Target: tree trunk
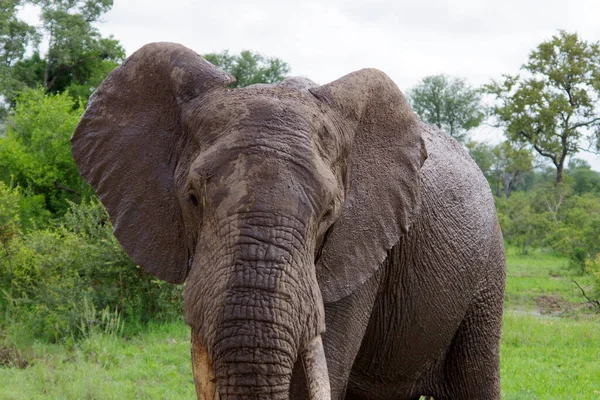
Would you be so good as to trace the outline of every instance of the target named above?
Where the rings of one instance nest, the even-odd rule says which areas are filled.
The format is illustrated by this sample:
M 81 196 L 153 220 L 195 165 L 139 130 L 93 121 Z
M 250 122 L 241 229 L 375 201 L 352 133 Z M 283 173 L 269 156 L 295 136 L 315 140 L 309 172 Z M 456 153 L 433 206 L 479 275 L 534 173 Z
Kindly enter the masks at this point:
M 557 169 L 555 182 L 555 186 L 559 185 L 563 180 L 563 177 L 564 161 L 563 161 L 556 166 Z

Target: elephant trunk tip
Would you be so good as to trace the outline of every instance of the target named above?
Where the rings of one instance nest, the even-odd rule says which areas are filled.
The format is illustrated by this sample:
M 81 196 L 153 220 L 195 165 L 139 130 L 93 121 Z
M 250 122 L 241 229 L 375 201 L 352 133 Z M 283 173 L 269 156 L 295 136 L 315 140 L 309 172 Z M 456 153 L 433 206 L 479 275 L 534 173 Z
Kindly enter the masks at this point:
M 197 332 L 192 329 L 192 336 L 191 345 L 193 373 L 197 396 L 198 400 L 218 400 L 229 397 L 227 393 L 232 390 L 236 397 L 246 389 L 252 392 L 257 389 L 255 380 L 249 376 L 245 377 L 237 376 L 235 385 L 220 385 L 208 349 L 201 343 Z M 306 347 L 300 355 L 305 371 L 307 389 L 309 396 L 309 400 L 330 400 L 331 398 L 329 378 L 323 345 L 322 338 L 318 334 Z M 287 399 L 289 395 L 289 379 L 285 382 L 281 381 L 271 387 L 272 391 L 268 393 L 268 398 L 279 399 Z M 269 389 L 267 385 L 261 389 Z

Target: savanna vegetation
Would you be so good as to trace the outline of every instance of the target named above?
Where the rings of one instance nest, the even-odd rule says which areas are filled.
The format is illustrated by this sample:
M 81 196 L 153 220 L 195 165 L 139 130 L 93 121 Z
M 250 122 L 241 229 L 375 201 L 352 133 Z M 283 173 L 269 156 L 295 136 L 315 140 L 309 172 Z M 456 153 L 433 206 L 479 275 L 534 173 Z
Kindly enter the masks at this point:
M 0 94 L 3 100 L 0 115 L 0 399 L 71 398 L 192 398 L 194 391 L 189 365 L 189 332 L 181 320 L 182 287 L 158 281 L 131 262 L 113 236 L 110 221 L 90 187 L 81 180 L 70 153 L 69 139 L 89 98 L 102 79 L 126 57 L 117 39 L 100 35 L 96 24 L 112 6 L 112 0 L 10 0 L 0 3 Z M 574 34 L 561 32 L 533 50 L 520 75 L 506 75 L 505 80 L 474 89 L 463 79 L 444 76 L 428 77 L 407 92 L 414 108 L 424 120 L 441 127 L 462 141 L 490 183 L 508 248 L 508 275 L 502 352 L 503 396 L 508 399 L 598 398 L 600 394 L 596 372 L 600 369 L 599 334 L 600 288 L 600 174 L 577 157 L 578 151 L 598 151 L 600 74 L 600 52 L 598 43 L 587 43 Z M 246 50 L 237 55 L 225 51 L 206 55 L 209 60 L 237 77 L 237 86 L 281 81 L 289 72 L 289 66 L 281 60 Z M 470 132 L 484 121 L 504 129 L 506 140 L 496 145 L 469 140 Z M 41 25 L 31 26 L 19 19 L 18 12 L 24 4 L 34 4 L 41 9 Z M 484 96 L 494 99 L 490 107 L 481 103 Z M 49 43 L 43 53 L 38 43 Z

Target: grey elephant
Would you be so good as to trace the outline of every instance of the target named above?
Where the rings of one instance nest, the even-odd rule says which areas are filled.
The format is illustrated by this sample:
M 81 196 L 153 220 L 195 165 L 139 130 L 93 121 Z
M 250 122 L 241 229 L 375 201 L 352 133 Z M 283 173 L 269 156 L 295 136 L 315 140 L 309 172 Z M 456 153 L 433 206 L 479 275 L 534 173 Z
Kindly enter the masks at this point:
M 164 281 L 185 284 L 185 320 L 191 327 L 192 364 L 198 399 L 418 399 L 420 395 L 443 399 L 499 399 L 499 345 L 505 273 L 503 242 L 488 184 L 471 159 L 451 137 L 418 121 L 397 86 L 382 72 L 372 69 L 359 70 L 323 86 L 295 77 L 279 84 L 227 89 L 234 80 L 194 52 L 178 44 L 156 43 L 142 47 L 106 78 L 92 98 L 72 139 L 72 152 L 83 177 L 93 185 L 111 217 L 117 238 L 134 261 Z

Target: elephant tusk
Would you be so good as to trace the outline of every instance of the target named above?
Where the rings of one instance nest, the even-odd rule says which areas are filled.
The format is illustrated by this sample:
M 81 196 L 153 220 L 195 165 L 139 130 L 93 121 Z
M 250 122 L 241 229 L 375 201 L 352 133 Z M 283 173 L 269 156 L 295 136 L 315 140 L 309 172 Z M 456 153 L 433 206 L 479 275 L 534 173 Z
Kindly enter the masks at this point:
M 321 336 L 320 335 L 311 341 L 303 353 L 302 358 L 306 376 L 310 400 L 330 400 L 331 398 L 330 385 L 324 349 Z
M 196 389 L 197 399 L 200 400 L 220 400 L 220 396 L 215 383 L 215 377 L 213 367 L 207 349 L 199 343 L 197 332 L 192 330 L 191 341 L 191 346 L 193 374 Z

